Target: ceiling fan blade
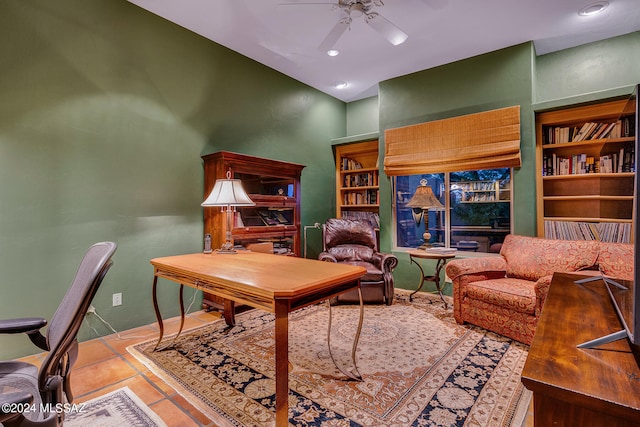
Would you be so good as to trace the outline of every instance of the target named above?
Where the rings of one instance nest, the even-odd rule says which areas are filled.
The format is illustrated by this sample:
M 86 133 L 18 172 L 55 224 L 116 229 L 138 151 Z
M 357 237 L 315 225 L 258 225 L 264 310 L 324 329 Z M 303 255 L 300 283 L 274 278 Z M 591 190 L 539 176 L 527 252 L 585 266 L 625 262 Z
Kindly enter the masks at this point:
M 309 5 L 326 5 L 337 6 L 336 3 L 332 2 L 313 2 L 311 3 L 279 3 L 278 6 L 290 6 Z
M 373 12 L 366 15 L 365 19 L 368 25 L 385 37 L 391 44 L 396 45 L 402 44 L 409 36 L 392 23 L 381 15 L 375 12 Z
M 333 47 L 348 28 L 350 24 L 348 19 L 344 18 L 339 20 L 320 45 L 319 49 L 323 51 L 328 51 Z

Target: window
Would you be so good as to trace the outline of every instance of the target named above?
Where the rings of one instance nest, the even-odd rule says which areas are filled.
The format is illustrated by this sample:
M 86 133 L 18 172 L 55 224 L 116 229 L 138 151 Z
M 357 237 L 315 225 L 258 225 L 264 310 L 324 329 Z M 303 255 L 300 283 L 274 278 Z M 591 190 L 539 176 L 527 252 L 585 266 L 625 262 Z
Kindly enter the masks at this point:
M 511 168 L 506 168 L 434 174 L 426 174 L 394 177 L 396 243 L 397 247 L 414 248 L 426 244 L 437 246 L 454 247 L 460 250 L 483 252 L 498 252 L 502 242 L 511 229 Z M 428 185 L 441 205 L 424 210 L 413 196 L 420 185 Z

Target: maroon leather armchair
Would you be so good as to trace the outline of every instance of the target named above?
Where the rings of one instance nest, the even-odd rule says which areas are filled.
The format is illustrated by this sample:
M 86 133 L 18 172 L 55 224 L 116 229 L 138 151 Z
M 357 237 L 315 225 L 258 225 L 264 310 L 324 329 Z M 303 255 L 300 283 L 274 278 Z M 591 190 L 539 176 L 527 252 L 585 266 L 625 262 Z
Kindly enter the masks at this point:
M 352 220 L 340 218 L 333 218 L 326 221 L 322 228 L 323 232 L 323 251 L 319 255 L 318 259 L 322 261 L 351 264 L 366 267 L 367 273 L 361 278 L 361 286 L 364 303 L 383 303 L 387 305 L 392 305 L 394 293 L 394 282 L 392 271 L 399 264 L 396 256 L 379 252 L 375 228 L 369 221 Z M 355 303 L 359 302 L 358 292 L 354 290 L 343 294 L 334 299 L 332 303 L 342 302 L 347 303 Z

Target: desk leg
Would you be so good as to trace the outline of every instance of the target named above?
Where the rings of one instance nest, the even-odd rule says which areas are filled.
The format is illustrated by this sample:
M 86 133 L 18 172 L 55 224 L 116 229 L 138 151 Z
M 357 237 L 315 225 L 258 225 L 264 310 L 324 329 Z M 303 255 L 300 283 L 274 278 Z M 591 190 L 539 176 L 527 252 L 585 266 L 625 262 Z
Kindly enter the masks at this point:
M 425 275 L 423 270 L 421 266 L 418 262 L 414 260 L 414 258 L 410 256 L 410 261 L 414 263 L 419 268 L 421 280 L 419 285 L 418 288 L 409 295 L 409 300 L 411 303 L 414 294 L 415 294 L 420 291 L 424 283 L 425 279 Z
M 159 338 L 155 346 L 153 352 L 157 349 L 163 337 L 164 332 L 164 328 L 163 321 L 159 308 L 157 298 L 157 284 L 158 276 L 154 275 L 152 290 L 152 294 L 154 309 L 158 323 L 159 327 Z
M 180 285 L 179 295 L 179 299 L 181 318 L 180 326 L 177 334 L 174 340 L 178 338 L 183 329 L 185 317 L 184 296 L 184 285 Z
M 288 426 L 288 396 L 289 392 L 288 377 L 288 302 L 275 299 L 275 371 L 276 393 L 276 427 Z
M 231 327 L 235 326 L 236 323 L 235 318 L 235 302 L 231 300 L 225 299 L 224 300 L 224 305 L 223 312 L 225 321 L 227 325 Z

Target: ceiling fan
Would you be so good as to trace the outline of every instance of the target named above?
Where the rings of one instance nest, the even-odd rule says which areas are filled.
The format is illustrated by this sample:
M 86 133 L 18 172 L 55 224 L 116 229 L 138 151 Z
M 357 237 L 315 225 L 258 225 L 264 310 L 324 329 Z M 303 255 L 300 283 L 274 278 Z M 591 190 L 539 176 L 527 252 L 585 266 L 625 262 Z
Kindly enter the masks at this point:
M 383 0 L 338 0 L 338 3 L 283 3 L 286 5 L 331 5 L 334 10 L 339 10 L 341 15 L 339 20 L 322 42 L 319 47 L 321 50 L 328 51 L 334 46 L 344 33 L 350 27 L 352 20 L 363 16 L 366 23 L 393 45 L 398 45 L 404 42 L 409 36 L 383 16 L 374 10 L 375 7 L 380 7 L 384 6 Z

